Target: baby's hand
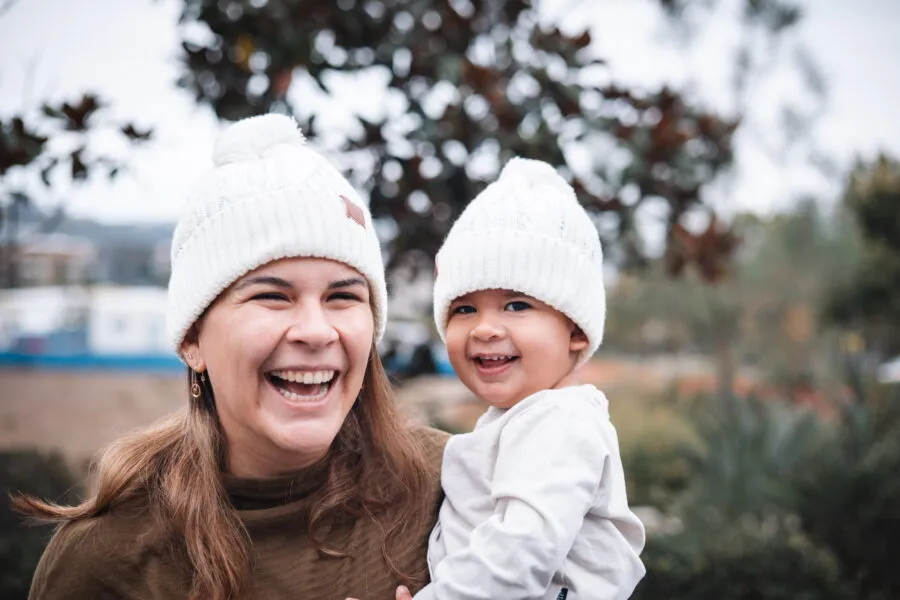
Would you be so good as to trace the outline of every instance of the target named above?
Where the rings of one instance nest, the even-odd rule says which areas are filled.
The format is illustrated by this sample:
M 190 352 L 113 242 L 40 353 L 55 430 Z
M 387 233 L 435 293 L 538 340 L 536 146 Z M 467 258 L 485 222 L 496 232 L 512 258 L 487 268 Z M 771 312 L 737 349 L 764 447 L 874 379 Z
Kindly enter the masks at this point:
M 395 600 L 412 600 L 412 596 L 410 592 L 406 587 L 401 585 L 397 589 L 395 595 Z M 354 598 L 348 598 L 345 600 L 359 600 Z

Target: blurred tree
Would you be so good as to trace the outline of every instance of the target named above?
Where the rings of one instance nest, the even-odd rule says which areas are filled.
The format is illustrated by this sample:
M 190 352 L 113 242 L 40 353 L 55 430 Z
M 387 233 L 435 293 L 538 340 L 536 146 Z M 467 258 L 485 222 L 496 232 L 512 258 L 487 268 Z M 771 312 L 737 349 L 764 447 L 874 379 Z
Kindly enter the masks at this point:
M 36 231 L 47 232 L 58 224 L 64 213 L 64 201 L 57 202 L 49 212 L 46 206 L 39 207 L 34 197 L 42 186 L 46 192 L 61 177 L 74 182 L 83 182 L 95 171 L 114 178 L 120 173 L 123 165 L 122 160 L 94 152 L 89 146 L 89 133 L 96 129 L 112 129 L 129 142 L 137 144 L 147 141 L 152 133 L 139 130 L 132 123 L 118 124 L 100 118 L 104 104 L 97 95 L 87 93 L 75 102 L 44 102 L 37 110 L 25 111 L 0 120 L 0 287 L 17 287 L 19 280 L 18 258 L 20 242 L 20 222 L 25 212 L 41 216 Z M 28 181 L 27 174 L 38 174 L 36 182 Z
M 860 256 L 860 238 L 849 216 L 840 208 L 827 215 L 811 200 L 804 200 L 792 211 L 763 220 L 755 219 L 741 228 L 747 240 L 739 286 L 745 301 L 742 315 L 740 347 L 743 358 L 762 368 L 769 380 L 785 388 L 792 396 L 812 389 L 841 384 L 843 379 L 836 368 L 838 330 L 819 318 L 829 290 L 835 285 L 852 277 Z
M 882 154 L 872 163 L 859 163 L 850 176 L 844 197 L 844 207 L 851 215 L 863 239 L 863 256 L 853 278 L 836 287 L 832 294 L 825 314 L 836 322 L 857 327 L 864 333 L 870 348 L 880 355 L 900 353 L 900 248 L 900 163 Z
M 818 318 L 830 289 L 853 277 L 861 250 L 861 240 L 853 221 L 844 209 L 826 213 L 812 200 L 803 200 L 788 212 L 765 218 L 752 214 L 737 214 L 732 225 L 743 241 L 733 261 L 731 277 L 709 287 L 693 272 L 674 282 L 656 268 L 640 278 L 626 277 L 610 296 L 608 325 L 605 336 L 609 345 L 631 352 L 698 352 L 716 356 L 724 329 L 731 338 L 735 363 L 757 367 L 765 379 L 792 396 L 814 389 L 839 387 L 843 380 L 837 369 L 839 330 Z
M 665 205 L 667 230 L 672 231 L 691 209 L 701 205 L 701 189 L 732 162 L 732 137 L 740 120 L 724 118 L 694 105 L 668 87 L 649 94 L 601 83 L 605 78 L 603 61 L 590 55 L 590 32 L 564 33 L 555 27 L 539 24 L 536 12 L 527 0 L 331 0 L 186 0 L 183 20 L 203 24 L 206 36 L 186 35 L 183 84 L 227 120 L 273 110 L 296 114 L 312 135 L 321 134 L 303 99 L 291 94 L 292 82 L 309 79 L 329 94 L 334 72 L 376 72 L 387 81 L 382 117 L 372 121 L 359 116 L 351 135 L 338 149 L 353 156 L 353 177 L 370 192 L 372 216 L 387 223 L 388 269 L 407 261 L 428 265 L 454 218 L 507 158 L 518 154 L 565 166 L 570 153 L 580 146 L 594 164 L 569 176 L 584 205 L 596 215 L 605 240 L 619 239 L 618 263 L 640 264 L 646 253 L 635 226 L 635 214 L 645 202 Z M 703 246 L 711 253 L 725 246 Z
M 784 169 L 789 165 L 800 168 L 812 168 L 825 178 L 833 178 L 838 169 L 813 140 L 813 127 L 826 110 L 827 86 L 824 77 L 802 41 L 785 36 L 802 18 L 799 3 L 779 0 L 660 0 L 674 28 L 688 46 L 705 36 L 696 35 L 700 28 L 736 26 L 736 34 L 723 52 L 732 58 L 726 76 L 730 77 L 730 109 L 742 124 L 736 135 L 744 147 L 755 149 L 757 156 L 764 156 L 777 168 Z M 705 257 L 704 261 L 697 261 L 709 330 L 714 339 L 719 393 L 724 396 L 732 395 L 739 356 L 741 333 L 739 318 L 740 290 L 733 285 L 717 285 L 734 277 L 739 266 L 729 262 L 740 240 L 726 229 L 717 236 L 710 235 L 717 227 L 713 218 L 705 235 L 690 240 L 676 229 L 668 242 L 677 249 L 668 253 L 670 271 L 678 272 L 684 261 L 680 254 Z M 706 194 L 709 204 L 726 206 L 737 179 L 726 177 Z

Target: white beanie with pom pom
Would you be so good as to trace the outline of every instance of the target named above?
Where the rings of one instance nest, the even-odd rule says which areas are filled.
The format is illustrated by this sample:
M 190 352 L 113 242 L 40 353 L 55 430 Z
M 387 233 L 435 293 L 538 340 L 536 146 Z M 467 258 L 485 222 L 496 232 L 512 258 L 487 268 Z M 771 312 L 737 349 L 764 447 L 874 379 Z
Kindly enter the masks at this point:
M 434 319 L 440 335 L 445 336 L 450 304 L 456 299 L 471 292 L 492 289 L 513 290 L 532 297 L 551 306 L 567 316 L 587 335 L 589 346 L 580 357 L 582 363 L 598 349 L 603 337 L 606 307 L 603 279 L 603 256 L 597 229 L 584 209 L 578 202 L 573 189 L 549 163 L 514 157 L 503 169 L 498 179 L 483 190 L 466 208 L 452 227 L 436 257 L 436 278 L 434 290 Z
M 274 260 L 291 257 L 318 257 L 342 262 L 359 271 L 369 282 L 373 299 L 376 339 L 380 341 L 386 321 L 387 293 L 380 247 L 367 206 L 350 184 L 327 159 L 309 147 L 293 119 L 282 115 L 270 114 L 241 120 L 224 131 L 218 140 L 213 155 L 213 168 L 197 185 L 175 230 L 171 250 L 171 276 L 168 289 L 167 332 L 171 346 L 179 355 L 186 332 L 221 292 L 249 271 Z

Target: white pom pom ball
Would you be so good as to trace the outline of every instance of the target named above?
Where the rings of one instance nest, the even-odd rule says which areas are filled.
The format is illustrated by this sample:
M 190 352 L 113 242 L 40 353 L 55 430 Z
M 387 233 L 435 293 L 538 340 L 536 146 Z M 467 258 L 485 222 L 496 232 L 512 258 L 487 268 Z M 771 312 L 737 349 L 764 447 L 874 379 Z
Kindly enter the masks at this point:
M 245 119 L 232 125 L 221 135 L 216 144 L 212 158 L 214 165 L 220 166 L 238 162 L 249 161 L 266 158 L 274 147 L 284 144 L 302 144 L 306 140 L 293 118 L 277 114 L 267 114 Z

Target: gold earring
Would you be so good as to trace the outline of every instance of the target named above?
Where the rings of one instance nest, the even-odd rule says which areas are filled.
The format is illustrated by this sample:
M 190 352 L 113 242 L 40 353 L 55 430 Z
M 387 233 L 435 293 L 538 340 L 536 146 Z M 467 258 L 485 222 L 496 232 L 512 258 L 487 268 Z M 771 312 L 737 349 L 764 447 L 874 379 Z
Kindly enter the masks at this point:
M 197 379 L 197 372 L 191 369 L 191 374 L 190 393 L 193 399 L 198 399 L 202 396 L 202 391 Z M 202 373 L 200 376 L 201 381 L 205 380 Z

